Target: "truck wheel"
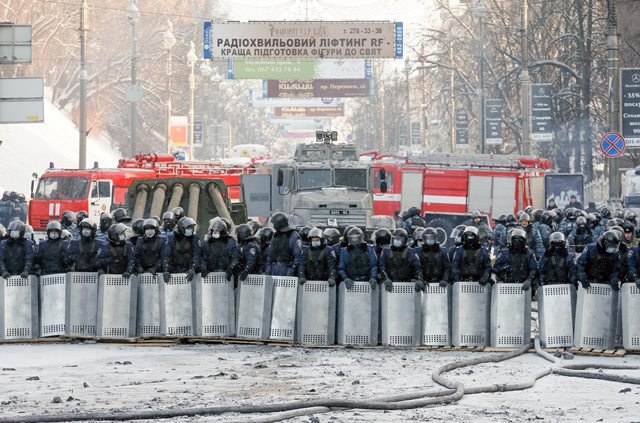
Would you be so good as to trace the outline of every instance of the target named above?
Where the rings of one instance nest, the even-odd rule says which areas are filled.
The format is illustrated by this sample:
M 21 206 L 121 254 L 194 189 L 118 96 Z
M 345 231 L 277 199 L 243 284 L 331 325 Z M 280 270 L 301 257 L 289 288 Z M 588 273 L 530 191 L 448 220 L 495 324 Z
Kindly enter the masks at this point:
M 435 228 L 437 232 L 437 242 L 441 245 L 448 246 L 449 242 L 449 234 L 452 232 L 453 228 L 452 224 L 448 221 L 439 217 L 428 222 L 427 226 Z

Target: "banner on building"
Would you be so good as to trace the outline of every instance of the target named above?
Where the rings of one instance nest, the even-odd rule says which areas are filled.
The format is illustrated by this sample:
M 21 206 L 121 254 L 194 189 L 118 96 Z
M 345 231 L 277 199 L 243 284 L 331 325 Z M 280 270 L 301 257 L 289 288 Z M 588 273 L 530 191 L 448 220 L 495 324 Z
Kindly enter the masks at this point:
M 502 139 L 502 99 L 487 99 L 485 102 L 485 145 L 501 145 L 503 140 Z
M 344 105 L 340 104 L 339 106 L 333 107 L 274 107 L 273 117 L 284 118 L 298 118 L 321 117 L 339 117 L 344 116 Z
M 291 60 L 265 59 L 228 59 L 228 79 L 253 79 L 276 80 L 302 80 L 325 79 L 372 79 L 372 70 L 371 59 L 349 59 L 345 60 L 333 59 L 317 60 L 313 59 Z
M 369 96 L 370 88 L 370 80 L 364 79 L 324 79 L 320 80 L 301 81 L 287 80 L 268 80 L 266 84 L 266 96 L 269 98 L 302 98 L 325 97 L 365 97 Z
M 542 142 L 552 141 L 553 137 L 552 93 L 552 84 L 531 84 L 531 139 Z
M 469 147 L 469 123 L 468 114 L 462 111 L 456 112 L 455 128 L 456 132 L 455 143 L 455 147 L 461 149 L 465 149 Z

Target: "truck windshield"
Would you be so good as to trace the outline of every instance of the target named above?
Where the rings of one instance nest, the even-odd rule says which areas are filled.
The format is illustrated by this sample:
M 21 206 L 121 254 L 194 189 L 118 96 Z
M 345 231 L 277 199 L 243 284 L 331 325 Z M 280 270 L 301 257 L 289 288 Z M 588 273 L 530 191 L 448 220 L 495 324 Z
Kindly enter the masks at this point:
M 298 169 L 298 189 L 309 189 L 326 187 L 331 185 L 330 176 L 330 169 Z
M 367 169 L 349 168 L 335 168 L 335 181 L 334 185 L 340 187 L 346 187 L 358 189 L 367 189 Z
M 48 177 L 40 180 L 37 190 L 35 194 L 35 198 L 40 199 L 61 199 L 76 200 L 86 198 L 88 194 L 89 181 L 88 178 L 76 177 Z

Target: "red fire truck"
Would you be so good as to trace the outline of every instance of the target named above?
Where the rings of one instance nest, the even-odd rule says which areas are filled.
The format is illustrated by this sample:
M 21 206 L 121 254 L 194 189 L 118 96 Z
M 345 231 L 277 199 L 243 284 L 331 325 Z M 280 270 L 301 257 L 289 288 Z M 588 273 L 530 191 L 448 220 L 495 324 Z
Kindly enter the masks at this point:
M 126 196 L 129 188 L 135 181 L 143 179 L 181 177 L 217 179 L 223 181 L 229 188 L 229 197 L 231 201 L 239 201 L 242 195 L 241 175 L 256 172 L 252 160 L 238 160 L 234 163 L 206 161 L 179 161 L 170 155 L 140 154 L 134 157 L 120 160 L 117 169 L 59 169 L 49 168 L 40 176 L 36 188 L 34 179 L 29 207 L 29 222 L 36 231 L 45 230 L 48 220 L 58 219 L 65 210 L 75 211 L 86 210 L 95 222 L 103 211 L 109 211 L 119 207 L 127 207 Z
M 516 212 L 530 205 L 539 208 L 544 208 L 544 172 L 552 167 L 550 161 L 537 158 L 499 155 L 473 155 L 437 153 L 409 154 L 405 156 L 384 155 L 377 152 L 369 152 L 362 155 L 364 159 L 369 158 L 374 168 L 384 168 L 386 173 L 387 193 L 381 193 L 379 180 L 374 182 L 374 214 L 392 216 L 399 211 L 405 211 L 411 207 L 420 207 L 430 226 L 441 227 L 448 235 L 452 228 L 468 219 L 472 211 L 479 210 L 489 217 Z M 381 172 L 373 172 L 378 179 Z

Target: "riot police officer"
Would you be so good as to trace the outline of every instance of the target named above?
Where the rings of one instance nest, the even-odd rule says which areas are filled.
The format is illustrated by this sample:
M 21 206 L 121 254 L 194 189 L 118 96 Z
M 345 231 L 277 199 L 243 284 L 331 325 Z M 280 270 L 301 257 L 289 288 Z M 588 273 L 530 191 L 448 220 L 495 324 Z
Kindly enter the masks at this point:
M 360 228 L 354 227 L 349 232 L 347 236 L 348 245 L 341 250 L 339 259 L 338 272 L 347 289 L 353 288 L 353 281 L 369 281 L 371 288 L 375 289 L 377 285 L 378 262 L 373 247 L 364 242 L 364 234 Z
M 414 249 L 408 247 L 408 235 L 406 231 L 400 228 L 393 231 L 392 235 L 391 246 L 383 250 L 379 262 L 379 270 L 385 277 L 384 282 L 385 290 L 389 292 L 393 291 L 393 281 L 400 282 L 414 282 L 416 292 L 421 292 L 424 288 L 424 284 L 422 280 L 422 268 L 419 259 Z
M 34 262 L 35 267 L 39 275 L 45 275 L 68 272 L 64 258 L 65 251 L 68 246 L 68 242 L 62 238 L 62 227 L 59 221 L 49 221 L 46 230 L 47 238 L 41 241 L 36 252 Z
M 80 222 L 78 228 L 81 238 L 72 240 L 66 252 L 66 261 L 68 269 L 78 272 L 93 272 L 99 270 L 95 265 L 95 259 L 102 244 L 96 238 L 97 225 L 87 218 Z
M 447 255 L 448 255 L 449 263 L 453 262 L 454 255 L 457 249 L 463 245 L 462 238 L 463 233 L 467 226 L 461 225 L 457 225 L 452 231 L 449 237 L 453 244 L 448 250 Z M 452 276 L 452 273 L 449 274 Z
M 379 259 L 384 249 L 390 247 L 391 243 L 392 234 L 390 230 L 386 228 L 378 228 L 373 234 L 372 239 L 374 242 L 374 250 L 377 258 Z
M 184 217 L 184 209 L 181 207 L 175 207 L 170 211 L 173 213 L 174 217 L 174 221 L 177 222 L 183 217 Z
M 421 246 L 423 242 L 423 235 L 425 228 L 421 227 L 419 227 L 411 234 L 411 238 L 412 240 L 410 245 L 408 246 L 411 248 L 417 248 Z
M 171 273 L 187 273 L 186 277 L 187 281 L 192 281 L 200 267 L 202 243 L 199 237 L 196 233 L 196 223 L 191 217 L 183 217 L 177 223 L 172 235 L 167 240 L 163 249 L 163 276 L 165 283 L 171 279 Z M 157 220 L 153 219 L 156 223 L 159 227 Z
M 112 215 L 108 212 L 102 212 L 100 216 L 99 223 L 98 231 L 96 237 L 100 242 L 107 243 L 108 231 L 109 229 L 114 222 Z
M 532 226 L 531 221 L 531 217 L 526 213 L 524 213 L 520 216 L 519 221 L 520 227 L 525 231 L 526 235 L 527 243 L 527 247 L 535 254 L 536 258 L 541 256 L 544 252 L 544 247 L 541 235 L 537 229 Z
M 340 251 L 340 239 L 341 235 L 339 230 L 334 227 L 328 227 L 324 229 L 323 233 L 326 245 L 332 248 L 338 258 Z
M 174 213 L 170 211 L 166 211 L 162 216 L 162 228 L 161 232 L 164 237 L 167 237 L 173 230 L 175 226 L 175 222 L 176 222 Z
M 485 285 L 491 281 L 491 265 L 488 251 L 480 243 L 477 227 L 466 227 L 462 235 L 462 246 L 458 248 L 455 252 L 452 265 L 453 282 L 464 281 L 476 281 L 483 285 Z
M 314 227 L 307 225 L 302 227 L 301 227 L 298 231 L 301 241 L 303 247 L 308 245 L 309 244 L 308 235 L 310 231 Z
M 422 279 L 425 283 L 438 283 L 442 287 L 447 287 L 449 279 L 449 260 L 446 248 L 440 246 L 437 242 L 437 232 L 434 228 L 428 227 L 423 234 L 423 242 L 421 247 L 417 249 L 416 253 L 421 263 L 422 275 Z
M 240 281 L 244 281 L 249 274 L 259 274 L 262 269 L 262 256 L 260 247 L 256 241 L 252 226 L 248 224 L 241 224 L 236 227 L 236 235 L 239 251 L 239 264 L 237 267 Z
M 579 216 L 576 220 L 575 225 L 569 236 L 567 238 L 569 245 L 574 248 L 576 253 L 581 253 L 586 246 L 594 242 L 592 231 L 587 227 L 587 219 L 583 216 Z
M 268 256 L 268 250 L 275 232 L 273 228 L 268 226 L 264 226 L 258 233 L 258 240 L 261 252 L 262 257 L 261 268 L 261 273 L 266 273 L 266 267 Z
M 75 221 L 76 225 L 79 225 L 81 221 L 85 219 L 85 218 L 89 218 L 88 212 L 84 210 L 82 210 L 77 212 L 76 212 L 75 216 L 76 220 Z
M 158 271 L 162 269 L 162 254 L 164 245 L 166 240 L 159 236 L 159 223 L 154 219 L 150 218 L 144 220 L 143 225 L 144 235 L 138 239 L 134 250 L 137 273 L 149 273 L 156 275 Z
M 73 239 L 79 239 L 79 234 L 75 220 L 76 220 L 75 215 L 72 211 L 64 211 L 61 216 L 60 221 L 64 231 L 65 229 L 71 233 Z
M 144 219 L 140 218 L 136 218 L 132 223 L 131 228 L 131 234 L 129 240 L 129 241 L 133 247 L 137 244 L 137 240 L 144 235 L 144 231 L 143 227 L 144 223 Z
M 537 268 L 537 264 L 532 252 L 527 248 L 526 241 L 526 232 L 522 229 L 513 229 L 508 235 L 507 243 L 508 247 L 501 250 L 493 267 L 493 273 L 496 274 L 498 282 L 507 283 L 522 283 L 522 290 L 529 290 L 536 275 Z
M 413 233 L 417 228 L 422 227 L 427 227 L 425 220 L 420 216 L 420 209 L 417 207 L 410 207 L 407 211 L 403 217 L 404 220 L 403 227 L 407 233 Z
M 585 289 L 589 288 L 591 283 L 600 283 L 609 284 L 614 290 L 618 290 L 619 275 L 620 267 L 620 249 L 621 239 L 620 235 L 617 231 L 609 230 L 600 237 L 597 242 L 589 244 L 577 261 L 577 275 L 579 281 Z
M 483 245 L 487 245 L 488 242 L 494 239 L 494 235 L 488 225 L 482 221 L 482 213 L 479 209 L 472 212 L 471 218 L 469 221 L 465 222 L 465 226 L 472 226 L 478 228 L 478 234 L 480 241 Z
M 96 267 L 102 271 L 111 274 L 121 274 L 123 278 L 127 279 L 134 273 L 135 265 L 135 260 L 134 251 L 131 243 L 126 238 L 127 227 L 122 223 L 115 223 L 108 230 L 107 243 L 103 243 L 96 257 Z
M 494 231 L 493 229 L 494 244 L 496 247 L 496 249 L 500 248 L 506 244 L 506 215 L 503 214 L 498 217 L 494 219 Z
M 331 247 L 326 246 L 322 230 L 318 228 L 312 228 L 308 234 L 309 245 L 303 247 L 301 259 L 303 270 L 299 271 L 299 282 L 302 286 L 307 280 L 328 281 L 329 286 L 334 286 L 336 283 L 336 276 L 337 270 L 336 255 Z
M 556 213 L 549 211 L 543 211 L 540 217 L 540 221 L 538 225 L 538 229 L 541 236 L 544 248 L 547 249 L 549 245 L 549 240 L 550 236 L 553 231 L 553 222 L 552 213 Z
M 277 212 L 270 218 L 275 231 L 273 238 L 267 252 L 267 261 L 266 270 L 267 274 L 277 276 L 293 276 L 297 274 L 297 269 L 301 266 L 300 257 L 302 247 L 300 237 L 293 227 L 289 226 L 289 221 L 287 216 L 281 212 Z
M 262 227 L 262 225 L 257 221 L 253 220 L 249 220 L 247 223 L 250 227 L 254 236 L 255 236 Z
M 9 224 L 7 229 L 9 236 L 0 243 L 0 272 L 3 278 L 8 278 L 14 275 L 19 275 L 24 278 L 28 277 L 32 269 L 33 263 L 33 243 L 24 238 L 25 230 L 25 224 L 18 220 L 14 220 Z
M 131 218 L 128 214 L 125 208 L 117 208 L 112 212 L 112 216 L 116 224 L 117 223 L 126 223 L 124 224 L 131 222 Z
M 564 234 L 561 232 L 553 232 L 549 238 L 549 246 L 546 250 L 541 259 L 538 266 L 540 285 L 565 284 L 569 283 L 577 287 L 577 270 L 575 262 L 575 256 L 573 252 L 567 248 Z
M 230 236 L 226 223 L 220 219 L 212 219 L 208 229 L 208 235 L 207 239 L 203 244 L 203 259 L 202 270 L 204 278 L 210 272 L 226 272 L 226 280 L 230 281 L 238 268 L 240 260 L 238 245 L 235 239 Z

